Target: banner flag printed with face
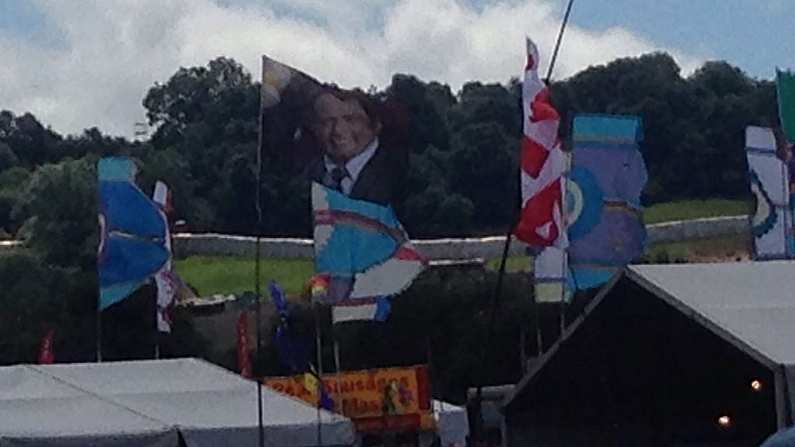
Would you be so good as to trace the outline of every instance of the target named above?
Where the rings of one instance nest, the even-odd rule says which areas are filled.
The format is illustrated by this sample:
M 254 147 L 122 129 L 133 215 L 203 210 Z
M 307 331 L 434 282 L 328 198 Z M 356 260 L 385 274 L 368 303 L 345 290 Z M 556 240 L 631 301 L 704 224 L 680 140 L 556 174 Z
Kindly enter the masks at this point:
M 784 259 L 795 254 L 794 239 L 792 233 L 793 221 L 789 183 L 789 168 L 783 160 L 790 156 L 780 152 L 773 129 L 750 126 L 746 128 L 746 152 L 748 164 L 750 189 L 755 201 L 755 208 L 751 217 L 751 230 L 753 238 L 754 258 L 758 260 L 775 259 Z
M 385 318 L 392 296 L 406 288 L 423 268 L 424 262 L 411 245 L 394 211 L 394 205 L 401 199 L 408 168 L 408 109 L 386 97 L 375 98 L 359 90 L 343 90 L 332 84 L 324 84 L 295 69 L 263 56 L 263 72 L 261 96 L 262 136 L 261 157 L 269 157 L 296 173 L 285 182 L 304 181 L 306 190 L 296 193 L 297 197 L 310 196 L 314 228 L 316 276 L 311 280 L 315 296 L 334 306 L 335 322 L 363 319 Z
M 594 115 L 576 115 L 573 125 L 573 153 L 572 166 L 568 181 L 566 202 L 568 214 L 569 262 L 572 285 L 578 289 L 586 289 L 600 286 L 623 267 L 642 255 L 646 240 L 646 232 L 642 219 L 641 194 L 647 180 L 647 172 L 643 158 L 638 148 L 642 133 L 641 118 L 632 116 Z
M 98 185 L 100 236 L 100 244 L 98 252 L 98 267 L 100 291 L 99 302 L 99 310 L 103 309 L 126 298 L 158 272 L 171 259 L 167 243 L 167 228 L 158 205 L 148 198 L 135 184 L 136 167 L 131 159 L 124 157 L 101 158 L 98 163 Z

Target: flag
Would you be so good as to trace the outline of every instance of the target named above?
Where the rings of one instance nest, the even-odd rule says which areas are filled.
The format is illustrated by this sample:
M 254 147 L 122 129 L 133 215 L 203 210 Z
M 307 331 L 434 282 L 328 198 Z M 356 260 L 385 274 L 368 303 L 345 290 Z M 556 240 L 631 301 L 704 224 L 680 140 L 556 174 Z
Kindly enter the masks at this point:
M 565 192 L 565 174 L 567 159 L 561 148 L 558 132 L 560 117 L 550 100 L 549 89 L 539 77 L 539 56 L 537 48 L 530 39 L 526 39 L 527 58 L 524 73 L 522 88 L 523 120 L 523 132 L 520 157 L 521 161 L 520 180 L 522 195 L 522 210 L 519 222 L 513 232 L 521 240 L 535 248 L 533 260 L 535 302 L 558 302 L 564 298 L 567 272 L 566 248 L 568 244 L 563 215 L 563 199 Z
M 779 111 L 779 115 L 783 132 L 787 139 L 791 143 L 795 142 L 795 73 L 788 71 L 783 71 L 777 70 L 777 91 Z
M 330 396 L 326 387 L 318 375 L 314 370 L 304 373 L 303 378 L 303 385 L 307 392 L 308 392 L 312 395 L 312 399 L 316 404 L 319 407 L 329 411 L 334 411 L 334 401 Z
M 55 358 L 53 349 L 54 337 L 54 329 L 49 329 L 41 340 L 38 358 L 38 364 L 52 364 L 55 362 Z
M 103 310 L 109 306 L 126 298 L 158 272 L 169 259 L 169 252 L 166 246 L 166 226 L 160 213 L 158 205 L 141 192 L 134 182 L 137 170 L 132 160 L 125 157 L 101 158 L 98 163 L 98 185 L 100 236 L 100 245 L 98 251 L 98 269 L 100 290 L 99 299 L 99 309 Z
M 312 197 L 315 224 L 314 239 L 316 276 L 312 286 L 313 296 L 335 306 L 333 313 L 334 323 L 356 320 L 373 320 L 377 315 L 384 316 L 388 302 L 382 298 L 394 296 L 409 286 L 426 265 L 426 261 L 413 246 L 391 207 L 362 200 L 352 199 L 341 193 L 313 182 Z
M 647 180 L 647 173 L 643 158 L 638 148 L 642 133 L 640 118 L 632 116 L 590 115 L 577 115 L 573 124 L 573 159 L 567 187 L 567 199 L 570 284 L 577 289 L 587 289 L 601 285 L 624 266 L 642 255 L 646 239 L 646 232 L 642 220 L 641 194 Z
M 566 247 L 567 241 L 562 216 L 564 185 L 563 175 L 566 168 L 566 159 L 561 149 L 558 131 L 560 120 L 559 114 L 550 102 L 549 90 L 538 74 L 539 57 L 537 48 L 531 40 L 526 39 L 527 59 L 522 87 L 523 119 L 523 135 L 521 143 L 521 164 L 520 177 L 522 196 L 522 208 L 520 220 L 513 233 L 521 240 L 532 246 L 542 247 L 551 246 Z
M 269 290 L 273 304 L 276 309 L 280 319 L 274 335 L 274 343 L 282 363 L 294 372 L 299 372 L 306 371 L 309 364 L 309 350 L 308 345 L 297 338 L 290 329 L 289 320 L 290 315 L 285 294 L 283 290 L 275 281 L 271 281 L 269 285 Z
M 172 324 L 171 312 L 179 283 L 176 277 L 176 273 L 172 271 L 172 265 L 171 258 L 172 254 L 170 229 L 168 216 L 173 209 L 171 202 L 171 194 L 166 184 L 161 181 L 157 181 L 153 193 L 153 200 L 159 207 L 159 212 L 165 225 L 165 247 L 169 254 L 169 259 L 159 271 L 155 274 L 155 283 L 157 287 L 157 308 L 156 312 L 157 326 L 160 332 L 170 333 Z
M 748 164 L 750 189 L 755 199 L 755 208 L 751 217 L 751 230 L 754 242 L 754 258 L 759 260 L 772 259 L 783 259 L 795 253 L 792 232 L 793 223 L 788 182 L 788 166 L 777 155 L 777 143 L 773 129 L 750 126 L 746 128 L 746 152 Z
M 248 314 L 246 311 L 242 311 L 239 316 L 236 326 L 237 346 L 237 352 L 238 366 L 241 376 L 248 378 L 253 376 L 248 344 Z

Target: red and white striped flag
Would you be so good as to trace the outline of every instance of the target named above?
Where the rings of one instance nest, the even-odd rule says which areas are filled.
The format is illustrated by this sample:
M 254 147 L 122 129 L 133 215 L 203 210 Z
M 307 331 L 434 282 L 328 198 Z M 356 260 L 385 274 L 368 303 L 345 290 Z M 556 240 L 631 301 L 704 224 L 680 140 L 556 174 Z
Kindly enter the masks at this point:
M 563 248 L 568 245 L 562 207 L 565 182 L 563 175 L 566 169 L 566 157 L 562 151 L 558 134 L 560 116 L 551 103 L 548 88 L 538 75 L 539 57 L 535 44 L 528 37 L 527 42 L 527 60 L 522 88 L 523 115 L 523 134 L 521 146 L 521 172 L 522 208 L 521 217 L 513 233 L 521 240 L 532 246 L 543 247 L 554 246 Z
M 244 310 L 240 314 L 236 324 L 237 354 L 238 366 L 241 376 L 248 378 L 253 377 L 252 368 L 248 344 L 248 313 Z
M 54 329 L 49 329 L 44 336 L 41 341 L 39 350 L 38 361 L 39 364 L 53 364 L 55 361 L 53 346 L 54 342 Z

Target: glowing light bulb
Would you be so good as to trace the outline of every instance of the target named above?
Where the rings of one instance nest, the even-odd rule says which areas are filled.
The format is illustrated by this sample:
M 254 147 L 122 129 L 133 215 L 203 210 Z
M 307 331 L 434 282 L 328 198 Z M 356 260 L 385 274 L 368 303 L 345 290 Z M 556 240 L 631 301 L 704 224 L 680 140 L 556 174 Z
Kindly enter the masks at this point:
M 763 386 L 761 381 L 756 379 L 751 381 L 750 385 L 752 389 L 752 390 L 757 392 L 762 390 Z
M 718 424 L 722 427 L 726 428 L 730 426 L 732 422 L 730 417 L 726 415 L 725 415 L 718 417 Z

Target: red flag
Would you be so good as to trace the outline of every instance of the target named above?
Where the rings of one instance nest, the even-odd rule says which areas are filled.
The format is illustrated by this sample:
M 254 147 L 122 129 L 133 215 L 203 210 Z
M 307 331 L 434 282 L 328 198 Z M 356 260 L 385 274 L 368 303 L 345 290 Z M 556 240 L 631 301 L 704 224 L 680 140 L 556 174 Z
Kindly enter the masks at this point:
M 522 209 L 521 218 L 513 232 L 516 236 L 530 245 L 544 247 L 553 245 L 563 247 L 567 246 L 567 240 L 562 205 L 565 188 L 563 175 L 566 168 L 566 159 L 561 149 L 558 134 L 560 119 L 559 114 L 551 103 L 548 88 L 538 75 L 538 50 L 528 38 L 527 43 L 527 61 L 522 89 L 523 113 L 523 136 L 521 144 L 521 165 Z
M 53 349 L 54 329 L 49 329 L 41 340 L 38 359 L 38 364 L 53 364 L 55 360 Z
M 242 311 L 239 317 L 236 325 L 237 341 L 237 346 L 238 368 L 242 377 L 250 378 L 253 376 L 249 354 L 248 343 L 248 316 L 246 311 Z

